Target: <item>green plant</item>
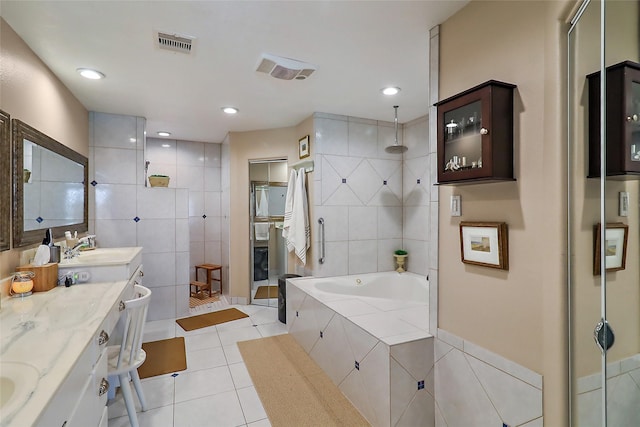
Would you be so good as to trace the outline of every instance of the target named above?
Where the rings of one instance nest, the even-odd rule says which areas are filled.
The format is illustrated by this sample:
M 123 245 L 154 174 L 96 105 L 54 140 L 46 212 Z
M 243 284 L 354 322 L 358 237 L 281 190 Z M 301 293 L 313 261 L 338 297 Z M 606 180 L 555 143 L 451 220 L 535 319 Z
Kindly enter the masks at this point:
M 394 252 L 395 255 L 408 255 L 408 252 L 404 250 L 400 249 L 399 249 Z

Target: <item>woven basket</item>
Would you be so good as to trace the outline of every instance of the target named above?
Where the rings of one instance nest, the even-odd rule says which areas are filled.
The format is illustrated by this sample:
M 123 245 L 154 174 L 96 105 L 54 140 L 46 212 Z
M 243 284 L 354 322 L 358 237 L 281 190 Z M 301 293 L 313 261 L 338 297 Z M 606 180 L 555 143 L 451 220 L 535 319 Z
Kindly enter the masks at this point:
M 150 176 L 148 179 L 151 186 L 152 187 L 168 187 L 170 177 Z

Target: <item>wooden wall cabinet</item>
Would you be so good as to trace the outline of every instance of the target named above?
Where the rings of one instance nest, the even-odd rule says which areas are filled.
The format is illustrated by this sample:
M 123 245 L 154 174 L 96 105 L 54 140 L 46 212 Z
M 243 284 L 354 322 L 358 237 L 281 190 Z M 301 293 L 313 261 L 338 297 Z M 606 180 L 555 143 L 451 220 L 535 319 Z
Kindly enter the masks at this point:
M 640 179 L 640 64 L 629 61 L 625 61 L 606 68 L 606 173 L 609 178 L 619 180 Z M 588 177 L 600 177 L 600 85 L 600 71 L 587 76 L 589 89 L 589 166 Z
M 513 91 L 516 86 L 512 84 L 491 80 L 434 104 L 437 108 L 437 134 L 438 184 L 468 184 L 515 180 L 513 175 Z

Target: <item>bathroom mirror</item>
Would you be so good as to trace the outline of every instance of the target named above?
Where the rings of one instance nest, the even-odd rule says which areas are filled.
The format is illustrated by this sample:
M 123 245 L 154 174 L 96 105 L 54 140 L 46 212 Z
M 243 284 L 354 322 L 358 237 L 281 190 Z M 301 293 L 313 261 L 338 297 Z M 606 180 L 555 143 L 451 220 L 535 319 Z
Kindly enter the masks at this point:
M 11 154 L 10 143 L 10 115 L 0 110 L 0 251 L 4 251 L 10 249 L 10 208 L 11 204 L 10 177 L 10 158 Z
M 13 217 L 13 247 L 21 247 L 39 242 L 43 239 L 45 230 L 51 228 L 55 238 L 63 236 L 65 230 L 84 232 L 88 231 L 88 159 L 76 152 L 19 120 L 13 119 Z

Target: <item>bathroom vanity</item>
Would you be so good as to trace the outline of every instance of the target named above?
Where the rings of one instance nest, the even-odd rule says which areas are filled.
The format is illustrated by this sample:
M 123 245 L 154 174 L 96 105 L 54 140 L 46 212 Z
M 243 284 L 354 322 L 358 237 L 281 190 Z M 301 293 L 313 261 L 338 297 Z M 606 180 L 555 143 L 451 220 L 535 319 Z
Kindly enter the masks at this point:
M 74 286 L 58 286 L 46 292 L 37 292 L 25 298 L 6 298 L 2 303 L 0 334 L 0 414 L 0 427 L 11 426 L 92 426 L 106 427 L 108 420 L 106 402 L 110 385 L 107 376 L 106 346 L 118 341 L 119 334 L 117 325 L 126 300 L 132 298 L 134 285 L 142 283 L 142 247 L 125 247 L 121 248 L 101 248 L 80 253 L 74 258 L 62 260 L 59 266 L 59 277 L 72 277 Z
M 26 298 L 7 298 L 2 302 L 3 306 L 0 316 L 1 339 L 0 344 L 0 383 L 3 389 L 0 410 L 2 414 L 0 426 L 106 426 L 108 420 L 106 403 L 108 389 L 106 348 L 119 317 L 123 303 L 133 292 L 133 280 L 97 283 L 86 286 L 57 287 L 47 292 L 38 292 Z
M 118 280 L 129 280 L 136 274 L 142 277 L 142 247 L 120 247 L 118 248 L 99 248 L 88 251 L 80 251 L 77 256 L 69 259 L 62 259 L 58 266 L 58 277 L 63 278 L 66 274 L 72 277 L 74 283 L 91 283 Z

